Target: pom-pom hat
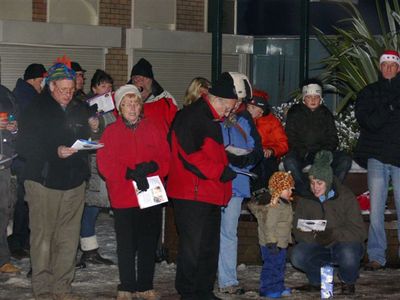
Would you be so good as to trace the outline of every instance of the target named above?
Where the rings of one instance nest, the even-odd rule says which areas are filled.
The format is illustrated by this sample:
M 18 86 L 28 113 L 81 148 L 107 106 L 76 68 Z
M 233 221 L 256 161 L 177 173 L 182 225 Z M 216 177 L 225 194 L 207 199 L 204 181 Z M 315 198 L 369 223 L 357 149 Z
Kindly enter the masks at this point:
M 383 54 L 381 55 L 379 63 L 381 64 L 384 62 L 396 62 L 400 67 L 400 56 L 398 52 L 394 50 L 385 50 Z
M 325 150 L 320 150 L 315 156 L 313 164 L 310 169 L 309 172 L 309 176 L 323 181 L 326 183 L 327 187 L 326 192 L 328 192 L 331 188 L 333 181 L 333 171 L 331 167 L 331 164 L 333 160 L 333 157 L 332 152 Z

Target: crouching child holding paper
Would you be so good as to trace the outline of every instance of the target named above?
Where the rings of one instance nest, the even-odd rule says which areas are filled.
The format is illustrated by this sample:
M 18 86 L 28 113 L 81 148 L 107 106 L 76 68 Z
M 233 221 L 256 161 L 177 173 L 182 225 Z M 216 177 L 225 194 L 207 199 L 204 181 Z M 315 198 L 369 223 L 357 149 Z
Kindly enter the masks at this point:
M 291 289 L 284 286 L 284 282 L 287 248 L 289 243 L 291 243 L 291 233 L 293 214 L 291 202 L 292 200 L 292 190 L 294 187 L 294 179 L 290 173 L 278 171 L 274 173 L 270 178 L 268 184 L 269 194 L 263 194 L 257 199 L 253 199 L 248 203 L 248 207 L 252 213 L 257 217 L 259 241 L 263 261 L 263 265 L 260 278 L 260 296 L 272 298 L 279 298 L 283 296 L 289 296 L 291 293 Z
M 321 283 L 321 266 L 332 265 L 338 268 L 338 276 L 341 283 L 341 291 L 343 295 L 350 295 L 355 293 L 355 284 L 359 275 L 360 261 L 364 253 L 364 242 L 366 238 L 366 228 L 361 215 L 358 203 L 353 193 L 334 178 L 331 166 L 333 153 L 323 150 L 316 154 L 313 165 L 309 171 L 310 186 L 313 196 L 299 199 L 296 206 L 293 225 L 295 238 L 297 243 L 292 251 L 291 260 L 293 266 L 305 272 L 310 284 L 298 289 L 319 291 Z M 326 226 L 322 228 L 309 228 L 302 224 L 319 224 L 321 220 L 325 220 Z

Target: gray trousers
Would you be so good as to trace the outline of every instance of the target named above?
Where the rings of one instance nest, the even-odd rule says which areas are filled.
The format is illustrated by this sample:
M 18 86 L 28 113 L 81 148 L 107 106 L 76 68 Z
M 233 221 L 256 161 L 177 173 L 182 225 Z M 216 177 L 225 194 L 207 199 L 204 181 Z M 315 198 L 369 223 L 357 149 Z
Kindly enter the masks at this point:
M 75 259 L 78 245 L 81 220 L 84 204 L 85 183 L 78 187 L 70 190 L 61 190 L 49 189 L 38 183 L 33 181 L 27 180 L 24 184 L 26 192 L 25 198 L 29 206 L 29 214 L 31 234 L 30 238 L 31 250 L 30 250 L 32 269 L 32 286 L 34 295 L 37 296 L 46 293 L 69 293 L 71 290 L 71 284 L 73 280 L 75 268 Z
M 9 220 L 11 207 L 11 203 L 10 199 L 11 195 L 10 188 L 10 177 L 11 177 L 9 168 L 5 169 L 0 169 L 0 267 L 6 263 L 10 262 L 10 254 L 8 246 L 7 237 L 7 227 Z

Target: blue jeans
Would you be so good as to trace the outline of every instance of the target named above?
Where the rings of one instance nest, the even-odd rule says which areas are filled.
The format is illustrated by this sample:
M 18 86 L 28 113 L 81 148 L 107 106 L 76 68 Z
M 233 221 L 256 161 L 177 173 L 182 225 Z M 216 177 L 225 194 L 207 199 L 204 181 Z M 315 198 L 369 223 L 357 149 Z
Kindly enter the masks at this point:
M 339 242 L 330 247 L 325 247 L 315 243 L 298 243 L 293 249 L 291 256 L 291 261 L 294 267 L 306 273 L 306 275 L 311 285 L 318 286 L 320 285 L 320 268 L 327 264 L 332 264 L 338 266 L 339 277 L 344 282 L 348 284 L 354 284 L 359 276 L 360 260 L 362 259 L 364 252 L 364 244 L 357 242 Z
M 384 227 L 384 214 L 388 191 L 389 179 L 391 178 L 394 191 L 394 195 L 397 212 L 397 219 L 400 220 L 400 168 L 389 164 L 385 164 L 375 159 L 368 159 L 368 186 L 370 193 L 370 202 L 371 206 L 370 211 L 370 223 L 368 239 L 367 253 L 370 261 L 375 261 L 382 265 L 386 265 L 386 257 L 385 253 L 387 246 L 386 234 Z M 400 226 L 398 221 L 398 238 L 400 241 Z
M 100 208 L 95 206 L 85 206 L 84 209 L 81 222 L 81 229 L 80 234 L 81 238 L 85 238 L 93 236 L 95 236 L 95 226 L 98 214 L 99 214 L 100 210 Z
M 237 268 L 237 250 L 238 242 L 237 233 L 238 223 L 241 211 L 241 205 L 244 197 L 237 197 L 233 196 L 230 200 L 227 207 L 221 209 L 221 220 L 220 243 L 220 247 L 218 265 L 218 279 L 219 287 L 221 288 L 239 284 L 237 277 L 236 266 Z
M 290 151 L 285 157 L 283 161 L 285 170 L 287 171 L 291 171 L 293 177 L 295 181 L 295 188 L 296 192 L 303 196 L 308 196 L 312 195 L 309 189 L 309 183 L 307 175 L 302 172 L 302 169 L 308 165 L 313 163 L 314 155 L 310 155 L 305 158 L 299 158 L 296 152 Z M 342 182 L 343 182 L 347 174 L 351 167 L 352 163 L 351 157 L 342 151 L 333 151 L 333 160 L 331 164 L 332 169 L 335 176 Z

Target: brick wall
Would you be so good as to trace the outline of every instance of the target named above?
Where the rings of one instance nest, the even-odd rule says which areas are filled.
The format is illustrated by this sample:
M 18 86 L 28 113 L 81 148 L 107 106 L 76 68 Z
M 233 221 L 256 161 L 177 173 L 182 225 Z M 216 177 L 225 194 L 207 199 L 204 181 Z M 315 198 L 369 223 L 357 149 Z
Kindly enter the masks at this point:
M 204 6 L 204 0 L 177 0 L 176 22 L 176 26 L 177 30 L 186 31 L 191 31 L 204 32 L 204 15 L 205 17 L 204 11 L 205 7 Z
M 47 0 L 33 0 L 32 3 L 32 21 L 37 22 L 46 22 L 47 20 Z
M 100 0 L 99 25 L 120 27 L 124 29 L 131 27 L 131 0 Z M 108 54 L 106 54 L 106 64 L 105 71 L 111 75 L 114 80 L 115 89 L 127 82 L 128 76 L 128 72 L 127 68 L 128 64 L 128 58 L 125 51 L 125 33 L 123 29 L 122 38 L 122 48 L 112 48 L 108 49 Z

